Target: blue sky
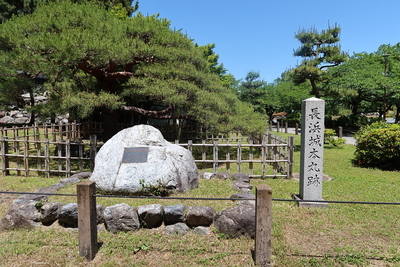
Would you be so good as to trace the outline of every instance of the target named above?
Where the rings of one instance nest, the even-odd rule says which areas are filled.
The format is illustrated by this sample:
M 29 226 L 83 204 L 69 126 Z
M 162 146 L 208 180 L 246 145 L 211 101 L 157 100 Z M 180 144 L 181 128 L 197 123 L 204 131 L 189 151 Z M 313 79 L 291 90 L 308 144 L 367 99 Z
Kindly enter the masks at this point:
M 180 29 L 200 45 L 215 43 L 215 52 L 220 56 L 219 61 L 237 79 L 243 79 L 250 70 L 258 71 L 262 79 L 268 82 L 272 82 L 290 67 L 294 67 L 301 62 L 301 58 L 293 56 L 293 49 L 299 48 L 300 44 L 294 36 L 299 29 L 314 27 L 320 31 L 337 23 L 342 29 L 340 45 L 342 49 L 350 54 L 357 52 L 375 52 L 381 44 L 389 44 L 393 45 L 400 42 L 400 21 L 399 17 L 400 1 L 396 0 L 381 1 L 371 0 L 347 0 L 321 1 L 309 0 L 305 1 L 297 0 L 244 0 L 139 0 L 139 11 L 144 15 L 150 15 L 160 13 L 160 17 L 166 18 L 171 21 L 173 28 Z

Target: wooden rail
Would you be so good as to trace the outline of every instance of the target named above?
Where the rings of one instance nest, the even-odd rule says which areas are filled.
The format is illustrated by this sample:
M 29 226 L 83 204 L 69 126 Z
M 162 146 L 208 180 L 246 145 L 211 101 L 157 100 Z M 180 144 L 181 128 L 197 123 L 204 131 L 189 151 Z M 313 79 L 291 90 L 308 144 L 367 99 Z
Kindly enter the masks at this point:
M 1 137 L 0 142 L 0 154 L 2 171 L 2 175 L 10 175 L 10 171 L 22 175 L 29 176 L 29 172 L 36 172 L 41 175 L 48 177 L 52 174 L 58 175 L 63 174 L 67 177 L 75 173 L 93 170 L 96 153 L 102 144 L 97 142 L 97 137 L 93 134 L 88 141 L 82 139 L 84 128 L 81 124 L 72 123 L 64 125 L 36 125 L 32 127 L 22 127 L 0 128 Z M 256 143 L 244 137 L 238 136 L 234 137 L 212 136 L 198 143 L 189 140 L 187 143 L 174 142 L 179 145 L 185 147 L 191 151 L 199 168 L 203 173 L 211 169 L 213 173 L 222 172 L 240 172 L 247 171 L 251 178 L 280 177 L 291 178 L 293 174 L 293 155 L 294 147 L 293 136 L 286 140 L 281 139 L 267 132 L 263 137 L 261 142 Z

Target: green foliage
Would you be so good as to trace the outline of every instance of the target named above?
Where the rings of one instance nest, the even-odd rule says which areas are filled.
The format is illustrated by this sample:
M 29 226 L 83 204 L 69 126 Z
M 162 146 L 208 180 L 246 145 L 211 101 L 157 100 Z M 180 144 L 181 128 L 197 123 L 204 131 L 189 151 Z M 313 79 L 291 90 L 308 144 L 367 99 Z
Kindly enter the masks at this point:
M 381 118 L 377 117 L 369 117 L 362 115 L 345 115 L 335 118 L 330 117 L 332 116 L 327 116 L 325 119 L 325 126 L 328 127 L 332 128 L 341 127 L 352 129 L 360 129 L 361 127 L 369 125 L 378 121 L 381 121 Z
M 382 122 L 377 122 L 363 128 L 356 133 L 357 144 L 355 154 L 354 163 L 359 166 L 376 168 L 386 170 L 400 170 L 400 125 L 396 124 L 389 124 Z
M 297 112 L 293 112 L 295 113 L 291 113 L 285 116 L 286 117 L 282 120 L 285 122 L 288 122 L 289 125 L 295 125 L 296 123 L 299 124 L 301 123 L 301 113 Z
M 342 105 L 351 109 L 353 115 L 357 115 L 362 112 L 380 111 L 380 113 L 387 112 L 390 107 L 397 102 L 400 96 L 397 88 L 400 86 L 400 79 L 396 75 L 400 70 L 400 65 L 392 59 L 387 63 L 380 53 L 361 53 L 353 55 L 350 59 L 339 66 L 328 70 L 328 74 L 331 78 L 325 87 L 327 94 L 341 103 Z M 388 75 L 383 74 L 386 68 Z M 383 110 L 386 103 L 386 111 Z
M 18 15 L 24 15 L 33 13 L 35 11 L 36 7 L 45 4 L 50 3 L 56 1 L 48 0 L 0 0 L 0 23 L 2 23 L 9 19 L 13 16 Z M 76 0 L 73 2 L 92 2 L 103 6 L 108 9 L 112 10 L 117 7 L 118 11 L 122 11 L 121 7 L 123 7 L 124 12 L 122 13 L 119 12 L 118 15 L 124 14 L 126 18 L 126 16 L 131 16 L 138 8 L 138 2 L 133 3 L 135 0 L 80 0 Z
M 332 129 L 325 129 L 324 132 L 324 144 L 330 145 L 336 147 L 340 146 L 344 144 L 346 140 L 343 138 L 335 138 L 336 134 L 336 131 Z
M 335 25 L 335 27 L 330 27 L 326 30 L 319 32 L 314 28 L 299 30 L 295 37 L 302 43 L 301 47 L 294 51 L 294 56 L 299 56 L 303 58 L 301 65 L 291 70 L 289 74 L 294 83 L 299 84 L 309 80 L 312 87 L 312 94 L 319 98 L 322 94 L 321 89 L 317 83 L 325 80 L 323 69 L 339 65 L 347 59 L 346 53 L 342 52 L 340 48 L 337 44 L 340 40 L 339 36 L 341 31 L 341 28 Z
M 5 44 L 0 47 L 0 68 L 7 69 L 7 75 L 0 73 L 0 79 L 10 82 L 17 77 L 17 71 L 21 70 L 33 77 L 43 76 L 47 79 L 43 87 L 48 93 L 48 104 L 35 107 L 36 111 L 43 115 L 55 113 L 73 112 L 78 116 L 76 119 L 88 117 L 99 109 L 106 114 L 116 111 L 132 110 L 142 116 L 165 119 L 183 119 L 193 121 L 218 133 L 240 128 L 247 132 L 262 132 L 265 127 L 264 121 L 257 116 L 253 116 L 253 111 L 249 106 L 241 104 L 232 90 L 222 84 L 221 79 L 215 72 L 223 72 L 217 65 L 210 46 L 208 52 L 212 57 L 207 61 L 203 52 L 185 35 L 178 31 L 170 30 L 170 21 L 153 16 L 144 16 L 139 13 L 133 18 L 122 19 L 118 15 L 123 8 L 119 6 L 112 13 L 100 5 L 86 2 L 79 4 L 68 1 L 58 1 L 38 7 L 34 13 L 10 19 L 0 27 L 0 43 Z M 170 107 L 171 113 L 159 115 L 155 107 Z M 0 91 L 6 91 L 11 89 L 0 82 Z M 242 121 L 251 119 L 252 123 L 249 127 Z M 125 109 L 127 105 L 137 109 Z M 15 85 L 12 90 L 20 89 Z

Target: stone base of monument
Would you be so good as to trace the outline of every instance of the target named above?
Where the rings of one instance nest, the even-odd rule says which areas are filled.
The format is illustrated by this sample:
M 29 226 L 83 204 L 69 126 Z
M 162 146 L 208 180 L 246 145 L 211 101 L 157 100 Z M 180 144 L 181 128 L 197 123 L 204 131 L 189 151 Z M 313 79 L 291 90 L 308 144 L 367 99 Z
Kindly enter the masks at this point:
M 298 203 L 299 207 L 319 208 L 328 208 L 329 204 L 325 202 L 317 202 L 309 201 L 311 202 L 305 201 L 299 201 Z M 299 196 L 301 195 L 293 195 L 293 198 L 296 200 L 301 200 L 303 199 Z

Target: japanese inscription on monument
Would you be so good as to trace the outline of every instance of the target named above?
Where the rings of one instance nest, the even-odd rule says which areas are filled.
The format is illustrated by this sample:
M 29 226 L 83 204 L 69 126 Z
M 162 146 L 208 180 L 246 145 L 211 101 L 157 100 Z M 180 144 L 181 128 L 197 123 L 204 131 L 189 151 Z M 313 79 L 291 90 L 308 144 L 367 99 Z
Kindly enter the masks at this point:
M 322 200 L 323 155 L 324 133 L 324 110 L 325 112 L 324 100 L 314 98 L 310 98 L 303 101 L 302 106 L 302 125 L 305 125 L 302 128 L 301 170 L 300 177 L 300 197 L 304 200 Z
M 122 161 L 122 163 L 146 163 L 149 149 L 148 147 L 125 147 L 124 150 Z

